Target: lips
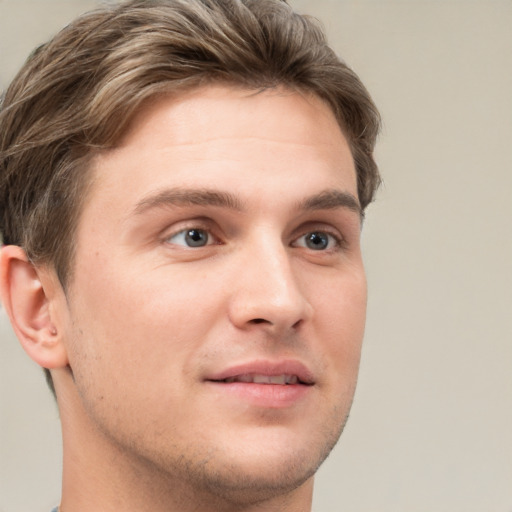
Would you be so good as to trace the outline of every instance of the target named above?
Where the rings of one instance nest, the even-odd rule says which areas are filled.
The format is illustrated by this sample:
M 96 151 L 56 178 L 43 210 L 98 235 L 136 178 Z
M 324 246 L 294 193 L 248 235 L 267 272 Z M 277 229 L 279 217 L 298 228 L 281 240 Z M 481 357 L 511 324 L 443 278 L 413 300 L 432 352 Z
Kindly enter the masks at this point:
M 208 377 L 206 380 L 221 383 L 239 383 L 256 384 L 279 385 L 285 386 L 290 385 L 305 385 L 309 386 L 314 384 L 315 380 L 311 371 L 303 364 L 297 361 L 282 361 L 278 362 L 260 361 L 254 361 L 247 363 L 233 366 L 219 372 Z
M 266 410 L 297 411 L 303 411 L 301 404 L 310 403 L 313 396 L 315 380 L 313 373 L 301 362 L 294 360 L 268 361 L 263 360 L 257 360 L 246 363 L 237 364 L 210 375 L 205 379 L 205 383 L 215 394 L 216 405 L 225 404 L 229 408 L 234 407 L 237 413 L 241 410 L 247 412 L 247 406 L 252 406 L 258 411 Z
M 250 374 L 242 374 L 231 377 L 225 378 L 222 382 L 230 383 L 235 382 L 239 382 L 261 384 L 290 385 L 297 384 L 300 382 L 296 375 L 272 375 Z

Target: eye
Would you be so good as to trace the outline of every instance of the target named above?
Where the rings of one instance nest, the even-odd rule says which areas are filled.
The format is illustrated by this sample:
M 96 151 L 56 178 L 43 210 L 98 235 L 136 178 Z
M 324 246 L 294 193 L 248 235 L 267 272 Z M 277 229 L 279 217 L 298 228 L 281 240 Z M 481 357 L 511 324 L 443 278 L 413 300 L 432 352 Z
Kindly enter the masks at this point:
M 167 243 L 193 248 L 202 247 L 213 244 L 214 242 L 213 238 L 207 230 L 199 228 L 186 228 L 167 238 Z
M 318 251 L 323 251 L 335 248 L 340 245 L 340 241 L 332 235 L 326 232 L 322 231 L 315 231 L 307 233 L 296 240 L 293 245 L 300 247 L 304 247 L 311 250 Z

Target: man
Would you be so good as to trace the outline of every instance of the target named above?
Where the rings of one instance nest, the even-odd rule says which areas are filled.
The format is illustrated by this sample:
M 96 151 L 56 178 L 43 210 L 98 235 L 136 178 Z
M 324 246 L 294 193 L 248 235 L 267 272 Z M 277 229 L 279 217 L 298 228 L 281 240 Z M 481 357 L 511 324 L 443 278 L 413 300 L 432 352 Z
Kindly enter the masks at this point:
M 355 387 L 365 320 L 366 284 L 359 242 L 362 216 L 380 181 L 372 153 L 379 125 L 378 113 L 360 80 L 332 53 L 317 25 L 279 0 L 157 0 L 124 2 L 81 17 L 33 54 L 6 92 L 0 114 L 0 217 L 4 244 L 0 260 L 1 299 L 23 348 L 46 372 L 59 406 L 63 436 L 63 486 L 60 511 L 310 511 L 314 474 L 336 442 L 347 419 Z

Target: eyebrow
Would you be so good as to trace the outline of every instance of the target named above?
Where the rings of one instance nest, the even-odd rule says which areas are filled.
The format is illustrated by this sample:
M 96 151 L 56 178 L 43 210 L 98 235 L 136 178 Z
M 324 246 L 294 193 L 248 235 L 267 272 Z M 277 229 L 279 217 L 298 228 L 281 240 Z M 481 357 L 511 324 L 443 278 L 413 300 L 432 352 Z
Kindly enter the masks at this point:
M 206 189 L 194 189 L 170 188 L 153 194 L 140 200 L 133 210 L 135 215 L 140 215 L 151 209 L 169 206 L 213 206 L 226 208 L 240 212 L 244 210 L 244 206 L 241 200 L 235 195 L 229 192 Z M 357 199 L 352 194 L 334 189 L 328 189 L 300 201 L 297 206 L 299 210 L 311 211 L 318 210 L 333 210 L 339 208 L 346 208 L 356 213 L 362 218 L 363 212 Z
M 299 208 L 305 210 L 328 210 L 340 208 L 346 208 L 358 214 L 362 218 L 364 213 L 358 201 L 354 195 L 334 189 L 328 189 L 310 197 L 299 203 Z
M 154 208 L 168 206 L 213 206 L 222 207 L 237 211 L 243 211 L 243 206 L 240 200 L 234 195 L 228 192 L 219 191 L 204 189 L 185 189 L 178 188 L 174 189 L 167 189 L 147 197 L 138 202 L 133 212 L 138 215 Z

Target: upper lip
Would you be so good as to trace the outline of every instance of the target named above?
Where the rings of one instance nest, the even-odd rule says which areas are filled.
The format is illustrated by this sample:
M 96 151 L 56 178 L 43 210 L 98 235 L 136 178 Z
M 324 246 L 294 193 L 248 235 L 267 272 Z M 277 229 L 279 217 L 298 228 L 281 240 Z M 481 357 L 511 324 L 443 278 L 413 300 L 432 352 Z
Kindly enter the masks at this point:
M 221 381 L 242 375 L 253 374 L 267 376 L 278 376 L 283 375 L 296 376 L 300 384 L 304 384 L 311 385 L 315 383 L 315 379 L 312 371 L 308 369 L 306 365 L 296 360 L 283 360 L 279 361 L 257 360 L 245 363 L 236 364 L 227 368 L 208 375 L 205 380 L 210 381 Z

